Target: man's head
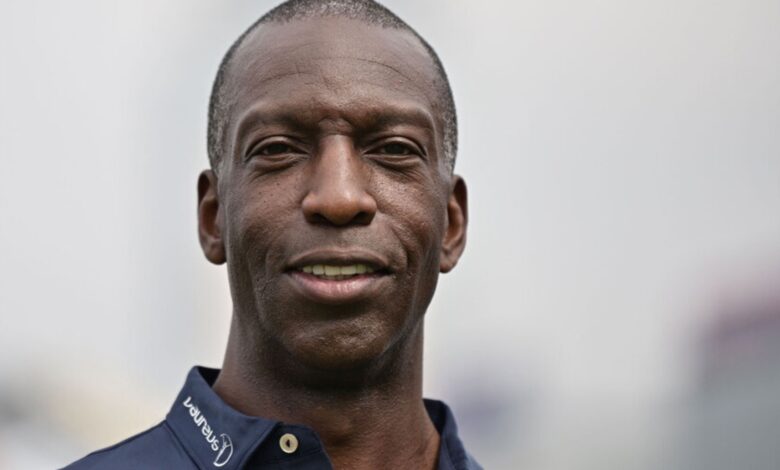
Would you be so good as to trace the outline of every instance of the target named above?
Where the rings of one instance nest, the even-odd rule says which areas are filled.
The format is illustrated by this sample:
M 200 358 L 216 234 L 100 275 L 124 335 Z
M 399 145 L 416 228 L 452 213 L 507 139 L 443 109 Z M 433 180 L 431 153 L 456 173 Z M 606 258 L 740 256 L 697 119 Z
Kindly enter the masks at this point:
M 227 263 L 234 308 L 231 342 L 237 342 L 244 358 L 260 352 L 282 373 L 379 370 L 402 351 L 422 342 L 421 320 L 435 289 L 439 273 L 453 269 L 465 245 L 466 189 L 462 179 L 452 174 L 454 154 L 454 112 L 443 71 L 431 51 L 410 28 L 382 20 L 390 13 L 375 4 L 360 0 L 331 2 L 293 1 L 275 9 L 238 41 L 224 62 L 212 97 L 210 148 L 214 169 L 203 172 L 199 181 L 199 232 L 205 256 L 214 263 Z M 365 20 L 370 11 L 381 11 L 377 21 Z
M 260 26 L 267 23 L 288 23 L 295 20 L 325 16 L 347 18 L 382 27 L 402 30 L 411 33 L 419 40 L 430 56 L 436 69 L 435 86 L 437 90 L 443 128 L 444 149 L 448 167 L 453 171 L 456 157 L 458 137 L 457 128 L 457 117 L 453 96 L 447 75 L 441 62 L 434 49 L 412 28 L 391 11 L 372 0 L 288 0 L 265 14 L 247 29 L 232 45 L 222 59 L 213 87 L 209 107 L 207 146 L 209 159 L 212 169 L 216 169 L 221 161 L 224 153 L 224 131 L 230 117 L 230 101 L 225 84 L 234 54 L 247 36 Z

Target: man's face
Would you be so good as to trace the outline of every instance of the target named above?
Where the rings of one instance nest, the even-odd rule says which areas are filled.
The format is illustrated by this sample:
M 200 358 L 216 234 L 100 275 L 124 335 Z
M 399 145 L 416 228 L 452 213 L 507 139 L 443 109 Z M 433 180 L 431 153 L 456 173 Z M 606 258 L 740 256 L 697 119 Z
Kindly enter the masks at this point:
M 434 293 L 439 271 L 448 272 L 457 262 L 465 241 L 466 201 L 463 180 L 451 176 L 444 160 L 443 125 L 433 62 L 417 39 L 409 33 L 344 19 L 316 19 L 260 26 L 235 53 L 227 80 L 230 119 L 225 129 L 224 156 L 216 174 L 205 171 L 200 180 L 200 232 L 205 254 L 213 262 L 227 261 L 236 318 L 244 338 L 274 345 L 298 362 L 320 370 L 350 368 L 374 361 L 415 331 Z

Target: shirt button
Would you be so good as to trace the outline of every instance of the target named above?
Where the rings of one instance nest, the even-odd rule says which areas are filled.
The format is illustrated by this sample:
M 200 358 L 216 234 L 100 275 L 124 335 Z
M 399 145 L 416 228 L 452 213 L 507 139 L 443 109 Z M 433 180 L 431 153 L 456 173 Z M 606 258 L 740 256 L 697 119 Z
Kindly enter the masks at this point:
M 297 450 L 298 446 L 298 440 L 294 434 L 288 433 L 282 435 L 279 441 L 279 444 L 282 451 L 288 454 L 292 454 Z

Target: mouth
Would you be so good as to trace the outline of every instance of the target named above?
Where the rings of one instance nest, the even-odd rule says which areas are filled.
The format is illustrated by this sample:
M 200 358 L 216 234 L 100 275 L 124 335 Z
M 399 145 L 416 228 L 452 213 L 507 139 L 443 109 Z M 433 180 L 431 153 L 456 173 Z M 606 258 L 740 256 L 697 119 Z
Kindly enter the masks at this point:
M 355 302 L 372 298 L 378 295 L 389 280 L 391 272 L 383 257 L 370 253 L 321 251 L 314 253 L 308 253 L 293 260 L 286 272 L 296 291 L 304 297 L 316 303 L 335 305 Z
M 298 268 L 298 271 L 306 274 L 310 274 L 320 279 L 327 280 L 344 280 L 367 274 L 372 274 L 378 270 L 369 265 L 359 263 L 357 264 L 344 265 L 340 266 L 338 265 L 320 264 L 306 265 Z

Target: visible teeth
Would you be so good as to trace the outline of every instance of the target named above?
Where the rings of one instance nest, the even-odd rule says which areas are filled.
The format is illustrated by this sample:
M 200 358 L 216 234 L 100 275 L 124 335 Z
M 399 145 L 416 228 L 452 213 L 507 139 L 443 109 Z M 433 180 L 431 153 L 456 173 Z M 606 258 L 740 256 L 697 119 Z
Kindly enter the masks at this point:
M 339 278 L 348 277 L 361 274 L 369 273 L 373 273 L 374 269 L 364 264 L 358 264 L 343 266 L 325 265 L 321 265 L 310 265 L 300 268 L 301 272 L 312 274 L 326 278 Z
M 324 267 L 325 271 L 325 275 L 331 276 L 335 276 L 340 274 L 340 267 L 336 266 L 331 266 L 327 265 Z
M 340 267 L 340 274 L 343 275 L 355 275 L 357 272 L 357 266 L 355 265 L 351 265 L 349 266 L 344 266 Z

